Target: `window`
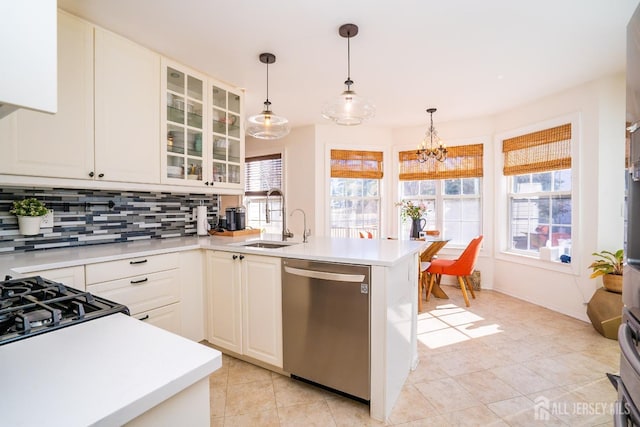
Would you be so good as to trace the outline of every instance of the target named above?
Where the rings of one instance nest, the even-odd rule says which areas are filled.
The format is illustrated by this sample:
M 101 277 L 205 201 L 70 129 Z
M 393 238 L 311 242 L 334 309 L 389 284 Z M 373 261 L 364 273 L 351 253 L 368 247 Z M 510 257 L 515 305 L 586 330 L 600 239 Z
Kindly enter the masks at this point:
M 374 237 L 380 237 L 380 214 L 381 210 L 380 189 L 383 173 L 382 166 L 383 152 L 340 150 L 331 150 L 330 214 L 330 236 L 335 237 L 360 237 L 360 234 L 366 235 L 370 234 Z
M 513 252 L 519 252 L 538 255 L 542 246 L 558 247 L 558 255 L 570 254 L 572 229 L 572 182 L 571 159 L 571 123 L 503 140 L 504 166 L 504 175 L 508 177 L 508 204 L 509 216 L 508 227 L 510 244 L 508 249 Z
M 482 234 L 482 206 L 481 202 L 483 166 L 483 144 L 475 144 L 462 146 L 450 147 L 447 159 L 443 162 L 429 161 L 421 164 L 417 160 L 415 151 L 399 152 L 400 168 L 400 196 L 402 200 L 410 200 L 427 206 L 425 230 L 440 230 L 442 238 L 449 239 L 451 245 L 466 246 L 472 238 Z M 411 223 L 399 221 L 400 236 L 409 236 Z
M 266 203 L 268 190 L 275 188 L 282 189 L 282 163 L 281 154 L 277 154 L 248 158 L 245 161 L 245 203 L 247 211 L 246 225 L 254 228 L 263 229 L 268 233 L 280 233 L 282 229 L 281 197 L 277 196 L 270 197 L 269 203 L 271 211 L 269 224 L 266 221 Z

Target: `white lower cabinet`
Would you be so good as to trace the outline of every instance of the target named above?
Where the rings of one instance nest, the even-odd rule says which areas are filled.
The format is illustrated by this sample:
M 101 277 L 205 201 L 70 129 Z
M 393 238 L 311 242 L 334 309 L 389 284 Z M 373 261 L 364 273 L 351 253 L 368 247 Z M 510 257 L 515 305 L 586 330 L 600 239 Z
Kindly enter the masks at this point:
M 30 272 L 21 276 L 27 277 L 40 276 L 46 279 L 52 280 L 82 291 L 86 291 L 85 282 L 84 266 L 75 266 L 73 267 L 69 267 L 37 271 Z
M 166 254 L 133 258 L 85 265 L 85 270 L 88 292 L 123 304 L 129 308 L 131 316 L 146 321 L 176 334 L 182 334 L 180 300 L 182 295 L 179 265 L 179 253 Z
M 132 315 L 132 317 L 168 331 L 180 335 L 182 331 L 181 324 L 182 326 L 181 317 L 182 315 L 181 304 L 178 302 L 166 306 Z
M 249 255 L 219 251 L 209 251 L 207 255 L 207 273 L 208 323 L 207 338 L 209 342 L 222 348 L 282 368 L 282 328 L 281 287 L 281 258 L 267 256 Z

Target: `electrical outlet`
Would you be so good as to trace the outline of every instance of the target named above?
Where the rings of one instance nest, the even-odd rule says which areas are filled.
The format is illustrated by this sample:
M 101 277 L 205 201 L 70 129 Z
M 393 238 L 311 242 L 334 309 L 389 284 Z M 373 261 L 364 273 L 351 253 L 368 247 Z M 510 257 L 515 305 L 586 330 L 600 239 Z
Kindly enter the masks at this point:
M 54 211 L 50 209 L 47 214 L 43 216 L 41 222 L 40 227 L 43 228 L 53 228 L 54 222 Z

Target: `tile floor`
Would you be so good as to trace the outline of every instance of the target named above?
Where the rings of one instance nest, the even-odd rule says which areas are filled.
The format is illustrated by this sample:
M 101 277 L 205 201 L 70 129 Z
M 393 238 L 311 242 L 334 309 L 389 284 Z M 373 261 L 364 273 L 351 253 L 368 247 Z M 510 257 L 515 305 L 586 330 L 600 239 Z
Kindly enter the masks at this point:
M 381 423 L 369 418 L 367 406 L 227 356 L 223 356 L 223 366 L 210 377 L 211 393 L 212 426 L 504 426 L 556 425 L 561 426 L 612 426 L 611 405 L 617 394 L 605 376 L 605 372 L 618 372 L 619 354 L 617 342 L 600 336 L 589 324 L 493 291 L 479 291 L 470 308 L 465 308 L 459 289 L 444 287 L 452 299 L 444 300 L 432 298 L 418 318 L 418 347 L 420 362 L 416 370 L 411 373 L 387 423 Z

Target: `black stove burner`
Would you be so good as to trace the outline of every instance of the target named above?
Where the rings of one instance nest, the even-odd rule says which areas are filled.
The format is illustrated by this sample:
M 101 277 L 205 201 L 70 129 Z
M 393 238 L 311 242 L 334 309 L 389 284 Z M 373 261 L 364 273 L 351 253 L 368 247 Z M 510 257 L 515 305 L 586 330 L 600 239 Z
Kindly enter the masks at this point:
M 129 314 L 127 307 L 103 298 L 36 276 L 28 278 L 0 281 L 0 345 L 17 340 L 118 312 Z
M 27 331 L 34 327 L 44 326 L 53 323 L 59 323 L 61 319 L 61 310 L 57 309 L 50 310 L 44 309 L 40 309 L 28 313 L 15 315 L 15 319 L 16 329 L 23 331 Z

